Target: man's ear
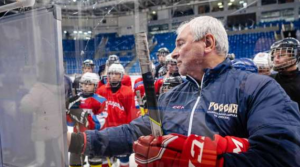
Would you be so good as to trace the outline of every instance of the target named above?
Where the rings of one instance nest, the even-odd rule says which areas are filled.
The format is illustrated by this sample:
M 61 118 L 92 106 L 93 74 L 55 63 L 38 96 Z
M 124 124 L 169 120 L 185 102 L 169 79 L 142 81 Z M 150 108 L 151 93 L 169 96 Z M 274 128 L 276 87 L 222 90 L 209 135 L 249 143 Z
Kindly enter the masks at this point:
M 213 35 L 211 34 L 207 34 L 205 38 L 205 47 L 204 51 L 208 53 L 209 52 L 210 52 L 215 49 L 215 39 Z

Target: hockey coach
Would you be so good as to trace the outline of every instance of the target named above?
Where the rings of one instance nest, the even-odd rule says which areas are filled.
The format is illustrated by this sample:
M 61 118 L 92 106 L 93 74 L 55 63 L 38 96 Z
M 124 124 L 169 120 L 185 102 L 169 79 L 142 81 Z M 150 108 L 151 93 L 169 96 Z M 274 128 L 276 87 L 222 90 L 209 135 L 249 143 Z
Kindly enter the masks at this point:
M 68 133 L 69 151 L 90 155 L 111 156 L 135 152 L 135 160 L 139 166 L 194 166 L 209 167 L 216 166 L 245 167 L 249 166 L 256 167 L 295 167 L 300 166 L 300 113 L 297 103 L 293 102 L 277 82 L 269 77 L 233 69 L 230 60 L 226 58 L 229 46 L 227 34 L 221 22 L 211 16 L 200 16 L 180 26 L 177 31 L 176 47 L 171 56 L 177 60 L 180 75 L 186 75 L 188 80 L 166 93 L 161 95 L 158 102 L 162 124 L 163 136 L 155 137 L 151 135 L 150 119 L 147 115 L 139 117 L 128 124 L 112 128 L 108 128 L 102 131 L 88 131 L 84 133 Z

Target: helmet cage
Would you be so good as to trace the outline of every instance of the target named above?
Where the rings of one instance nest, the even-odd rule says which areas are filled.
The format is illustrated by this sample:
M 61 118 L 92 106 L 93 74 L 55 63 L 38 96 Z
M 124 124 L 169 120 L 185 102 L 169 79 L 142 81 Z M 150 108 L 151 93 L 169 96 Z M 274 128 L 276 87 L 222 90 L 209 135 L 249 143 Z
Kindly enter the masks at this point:
M 86 59 L 88 60 L 85 60 L 82 64 L 82 68 L 89 67 L 93 68 L 95 65 L 92 60 Z
M 277 64 L 277 65 L 273 63 L 274 65 L 273 69 L 276 71 L 282 71 L 290 67 L 295 65 L 299 60 L 298 51 L 299 50 L 294 47 L 282 47 L 276 48 L 276 47 L 271 50 L 271 61 L 274 62 L 274 60 L 275 56 L 284 57 L 288 57 L 285 62 L 281 63 L 282 64 Z
M 180 84 L 183 82 L 182 78 L 179 76 L 175 77 L 170 77 L 165 79 L 163 84 L 160 90 L 160 93 L 164 93 Z
M 119 64 L 120 62 L 119 57 L 116 55 L 110 55 L 107 60 L 106 63 L 106 64 L 110 66 L 112 64 Z
M 170 52 L 158 52 L 156 53 L 157 57 L 162 56 L 166 57 L 169 53 Z
M 156 52 L 157 57 L 161 56 L 165 56 L 164 57 L 168 55 L 170 52 L 167 48 L 160 48 L 157 52 L 157 54 Z
M 165 66 L 162 66 L 158 71 L 158 76 L 161 77 L 167 74 L 167 70 Z
M 166 64 L 177 65 L 177 60 L 175 59 L 168 59 L 166 62 Z
M 160 93 L 165 93 L 169 91 L 171 88 L 172 90 L 171 84 L 169 83 L 165 84 L 163 84 L 161 88 Z

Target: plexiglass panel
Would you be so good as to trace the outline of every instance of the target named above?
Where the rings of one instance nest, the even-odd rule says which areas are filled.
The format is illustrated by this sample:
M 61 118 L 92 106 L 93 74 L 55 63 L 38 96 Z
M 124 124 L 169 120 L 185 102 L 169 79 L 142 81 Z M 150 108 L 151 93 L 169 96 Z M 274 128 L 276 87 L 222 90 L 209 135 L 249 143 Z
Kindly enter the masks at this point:
M 63 75 L 62 46 L 60 15 L 60 9 L 56 8 L 34 10 L 29 12 L 6 17 L 0 20 L 0 116 L 0 144 L 1 148 L 0 155 L 0 166 L 53 166 L 58 167 L 67 165 L 67 154 L 65 140 L 66 130 L 64 103 L 65 105 Z

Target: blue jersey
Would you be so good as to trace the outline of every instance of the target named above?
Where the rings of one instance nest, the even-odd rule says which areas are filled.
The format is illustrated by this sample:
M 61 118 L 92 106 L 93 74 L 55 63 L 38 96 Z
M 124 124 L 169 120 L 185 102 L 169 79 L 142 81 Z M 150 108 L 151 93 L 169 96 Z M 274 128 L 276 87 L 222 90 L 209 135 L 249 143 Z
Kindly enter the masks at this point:
M 226 60 L 213 69 L 206 69 L 201 84 L 191 77 L 187 77 L 187 81 L 178 86 L 166 93 L 161 95 L 158 102 L 162 121 L 162 127 L 164 134 L 176 133 L 186 135 L 194 134 L 198 135 L 212 137 L 215 133 L 224 136 L 232 136 L 248 138 L 250 145 L 248 152 L 238 154 L 230 153 L 223 154 L 225 161 L 224 166 L 238 167 L 251 166 L 255 167 L 260 166 L 266 167 L 271 166 L 300 166 L 300 117 L 299 110 L 296 103 L 292 101 L 276 81 L 269 77 L 239 70 L 232 68 L 230 60 Z M 114 128 L 109 128 L 101 132 L 93 131 L 87 131 L 87 145 L 86 153 L 105 155 L 112 155 L 128 153 L 132 152 L 132 148 L 133 142 L 143 135 L 147 135 L 151 134 L 151 130 L 148 115 L 139 118 L 126 125 L 121 126 Z

